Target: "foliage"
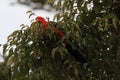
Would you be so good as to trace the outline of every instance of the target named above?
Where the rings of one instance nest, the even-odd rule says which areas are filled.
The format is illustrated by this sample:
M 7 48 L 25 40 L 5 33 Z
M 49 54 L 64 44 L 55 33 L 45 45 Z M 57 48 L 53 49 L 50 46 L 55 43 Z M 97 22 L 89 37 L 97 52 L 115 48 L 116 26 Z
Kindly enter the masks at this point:
M 30 26 L 20 25 L 23 27 L 19 30 L 15 31 L 9 36 L 8 35 L 8 39 L 7 43 L 3 46 L 3 54 L 5 59 L 5 63 L 1 64 L 0 71 L 0 76 L 1 80 L 56 80 L 119 80 L 120 78 L 120 54 L 119 50 L 120 46 L 120 15 L 119 17 L 120 1 L 118 0 L 65 0 L 62 4 L 61 0 L 58 0 L 58 2 L 56 6 L 55 4 L 56 10 L 63 4 L 62 7 L 62 13 L 56 14 L 55 17 L 56 23 L 51 23 L 48 19 L 48 29 L 40 28 L 37 26 L 44 27 L 43 23 L 38 23 L 35 21 L 32 22 Z M 88 62 L 89 66 L 87 68 L 85 65 L 78 62 L 69 54 L 65 46 L 65 44 L 69 42 L 73 48 L 79 50 L 80 52 L 85 58 Z M 58 30 L 58 29 L 63 31 L 64 35 L 61 40 L 59 37 Z M 57 31 L 52 30 L 54 29 L 54 24 L 57 24 Z M 55 0 L 48 0 L 54 3 Z M 40 31 L 43 30 L 43 32 Z
M 17 0 L 18 2 L 18 3 L 26 5 L 32 7 L 34 9 L 43 9 L 43 6 L 47 4 L 48 4 L 47 1 L 48 0 Z M 49 3 L 49 7 L 53 8 L 52 7 L 52 5 L 53 4 Z
M 31 2 L 44 4 L 48 1 L 46 0 L 18 0 L 19 3 L 26 3 Z

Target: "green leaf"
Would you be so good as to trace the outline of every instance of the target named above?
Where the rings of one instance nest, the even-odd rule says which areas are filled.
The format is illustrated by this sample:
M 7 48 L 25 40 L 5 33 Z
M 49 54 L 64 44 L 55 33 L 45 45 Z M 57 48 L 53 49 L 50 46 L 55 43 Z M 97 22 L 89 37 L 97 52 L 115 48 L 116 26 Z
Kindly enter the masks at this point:
M 32 13 L 32 11 L 30 10 L 25 13 Z
M 32 18 L 30 17 L 36 14 L 32 13 L 30 15 L 29 13 L 29 18 Z
M 55 55 L 58 51 L 58 47 L 54 48 L 53 47 L 51 54 L 52 52 L 52 58 L 55 59 Z
M 3 45 L 3 56 L 7 55 L 6 54 L 7 49 L 8 45 L 7 43 Z

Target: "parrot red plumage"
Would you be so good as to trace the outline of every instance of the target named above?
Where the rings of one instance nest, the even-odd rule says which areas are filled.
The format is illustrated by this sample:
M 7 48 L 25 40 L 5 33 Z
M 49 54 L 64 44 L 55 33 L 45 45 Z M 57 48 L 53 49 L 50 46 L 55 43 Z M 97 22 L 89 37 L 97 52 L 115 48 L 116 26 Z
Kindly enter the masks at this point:
M 43 25 L 43 29 L 47 29 L 48 27 L 49 22 L 46 21 L 43 17 L 39 16 L 36 17 L 36 22 L 39 23 L 41 23 Z M 60 40 L 64 35 L 63 31 L 60 30 L 55 27 L 57 26 L 53 26 L 53 31 L 57 32 L 59 36 Z M 52 24 L 52 23 L 53 22 L 49 23 Z M 40 26 L 39 25 L 39 27 L 40 27 Z

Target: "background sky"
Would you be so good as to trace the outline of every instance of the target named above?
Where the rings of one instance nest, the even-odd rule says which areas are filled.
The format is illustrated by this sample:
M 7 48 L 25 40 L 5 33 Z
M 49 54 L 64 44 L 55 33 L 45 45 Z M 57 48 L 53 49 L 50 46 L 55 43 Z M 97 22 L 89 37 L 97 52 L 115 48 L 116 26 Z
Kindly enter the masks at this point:
M 31 10 L 31 8 L 27 6 L 16 3 L 17 0 L 1 0 L 0 5 L 0 44 L 4 45 L 2 44 L 6 43 L 7 39 L 8 34 L 9 35 L 14 31 L 21 28 L 20 27 L 21 24 L 30 25 L 30 20 L 32 20 L 28 18 L 29 15 L 25 13 L 30 10 Z M 53 11 L 37 10 L 32 10 L 35 14 L 39 16 L 43 16 L 44 18 L 49 17 L 51 21 L 53 18 L 53 16 L 57 13 L 54 11 L 53 13 Z M 2 47 L 0 47 L 0 54 L 2 54 Z M 0 62 L 2 59 L 3 58 L 0 58 Z M 36 18 L 34 17 L 36 16 L 32 17 L 32 18 Z

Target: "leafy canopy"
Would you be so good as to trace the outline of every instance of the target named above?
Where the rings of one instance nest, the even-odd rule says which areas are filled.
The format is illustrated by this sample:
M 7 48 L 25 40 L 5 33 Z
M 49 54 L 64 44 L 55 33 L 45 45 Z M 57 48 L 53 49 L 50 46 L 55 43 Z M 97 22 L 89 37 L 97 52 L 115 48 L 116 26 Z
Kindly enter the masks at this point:
M 62 10 L 62 13 L 60 13 L 56 14 L 54 19 L 57 21 L 51 23 L 48 19 L 47 24 L 48 28 L 47 29 L 41 28 L 38 27 L 44 27 L 44 23 L 36 23 L 36 21 L 33 21 L 30 26 L 20 25 L 23 27 L 19 30 L 15 31 L 10 35 L 9 34 L 7 43 L 3 46 L 3 53 L 5 61 L 4 64 L 1 65 L 0 70 L 0 76 L 1 80 L 36 80 L 105 80 L 119 80 L 120 78 L 120 53 L 119 49 L 120 45 L 120 15 L 119 17 L 120 1 L 118 0 L 67 0 L 61 1 L 63 0 L 58 0 L 58 1 L 57 5 L 53 5 L 57 8 L 55 9 L 58 10 L 60 6 Z M 85 58 L 88 61 L 89 67 L 86 67 L 85 64 L 82 64 L 76 61 L 73 56 L 70 55 L 67 50 L 65 46 L 68 41 L 74 50 L 75 49 L 79 50 L 80 52 Z M 59 30 L 63 32 L 64 36 L 60 39 L 59 36 Z M 48 0 L 48 1 L 53 3 L 56 1 L 54 0 Z M 55 25 L 57 30 L 53 30 Z M 43 32 L 40 31 L 43 30 Z

